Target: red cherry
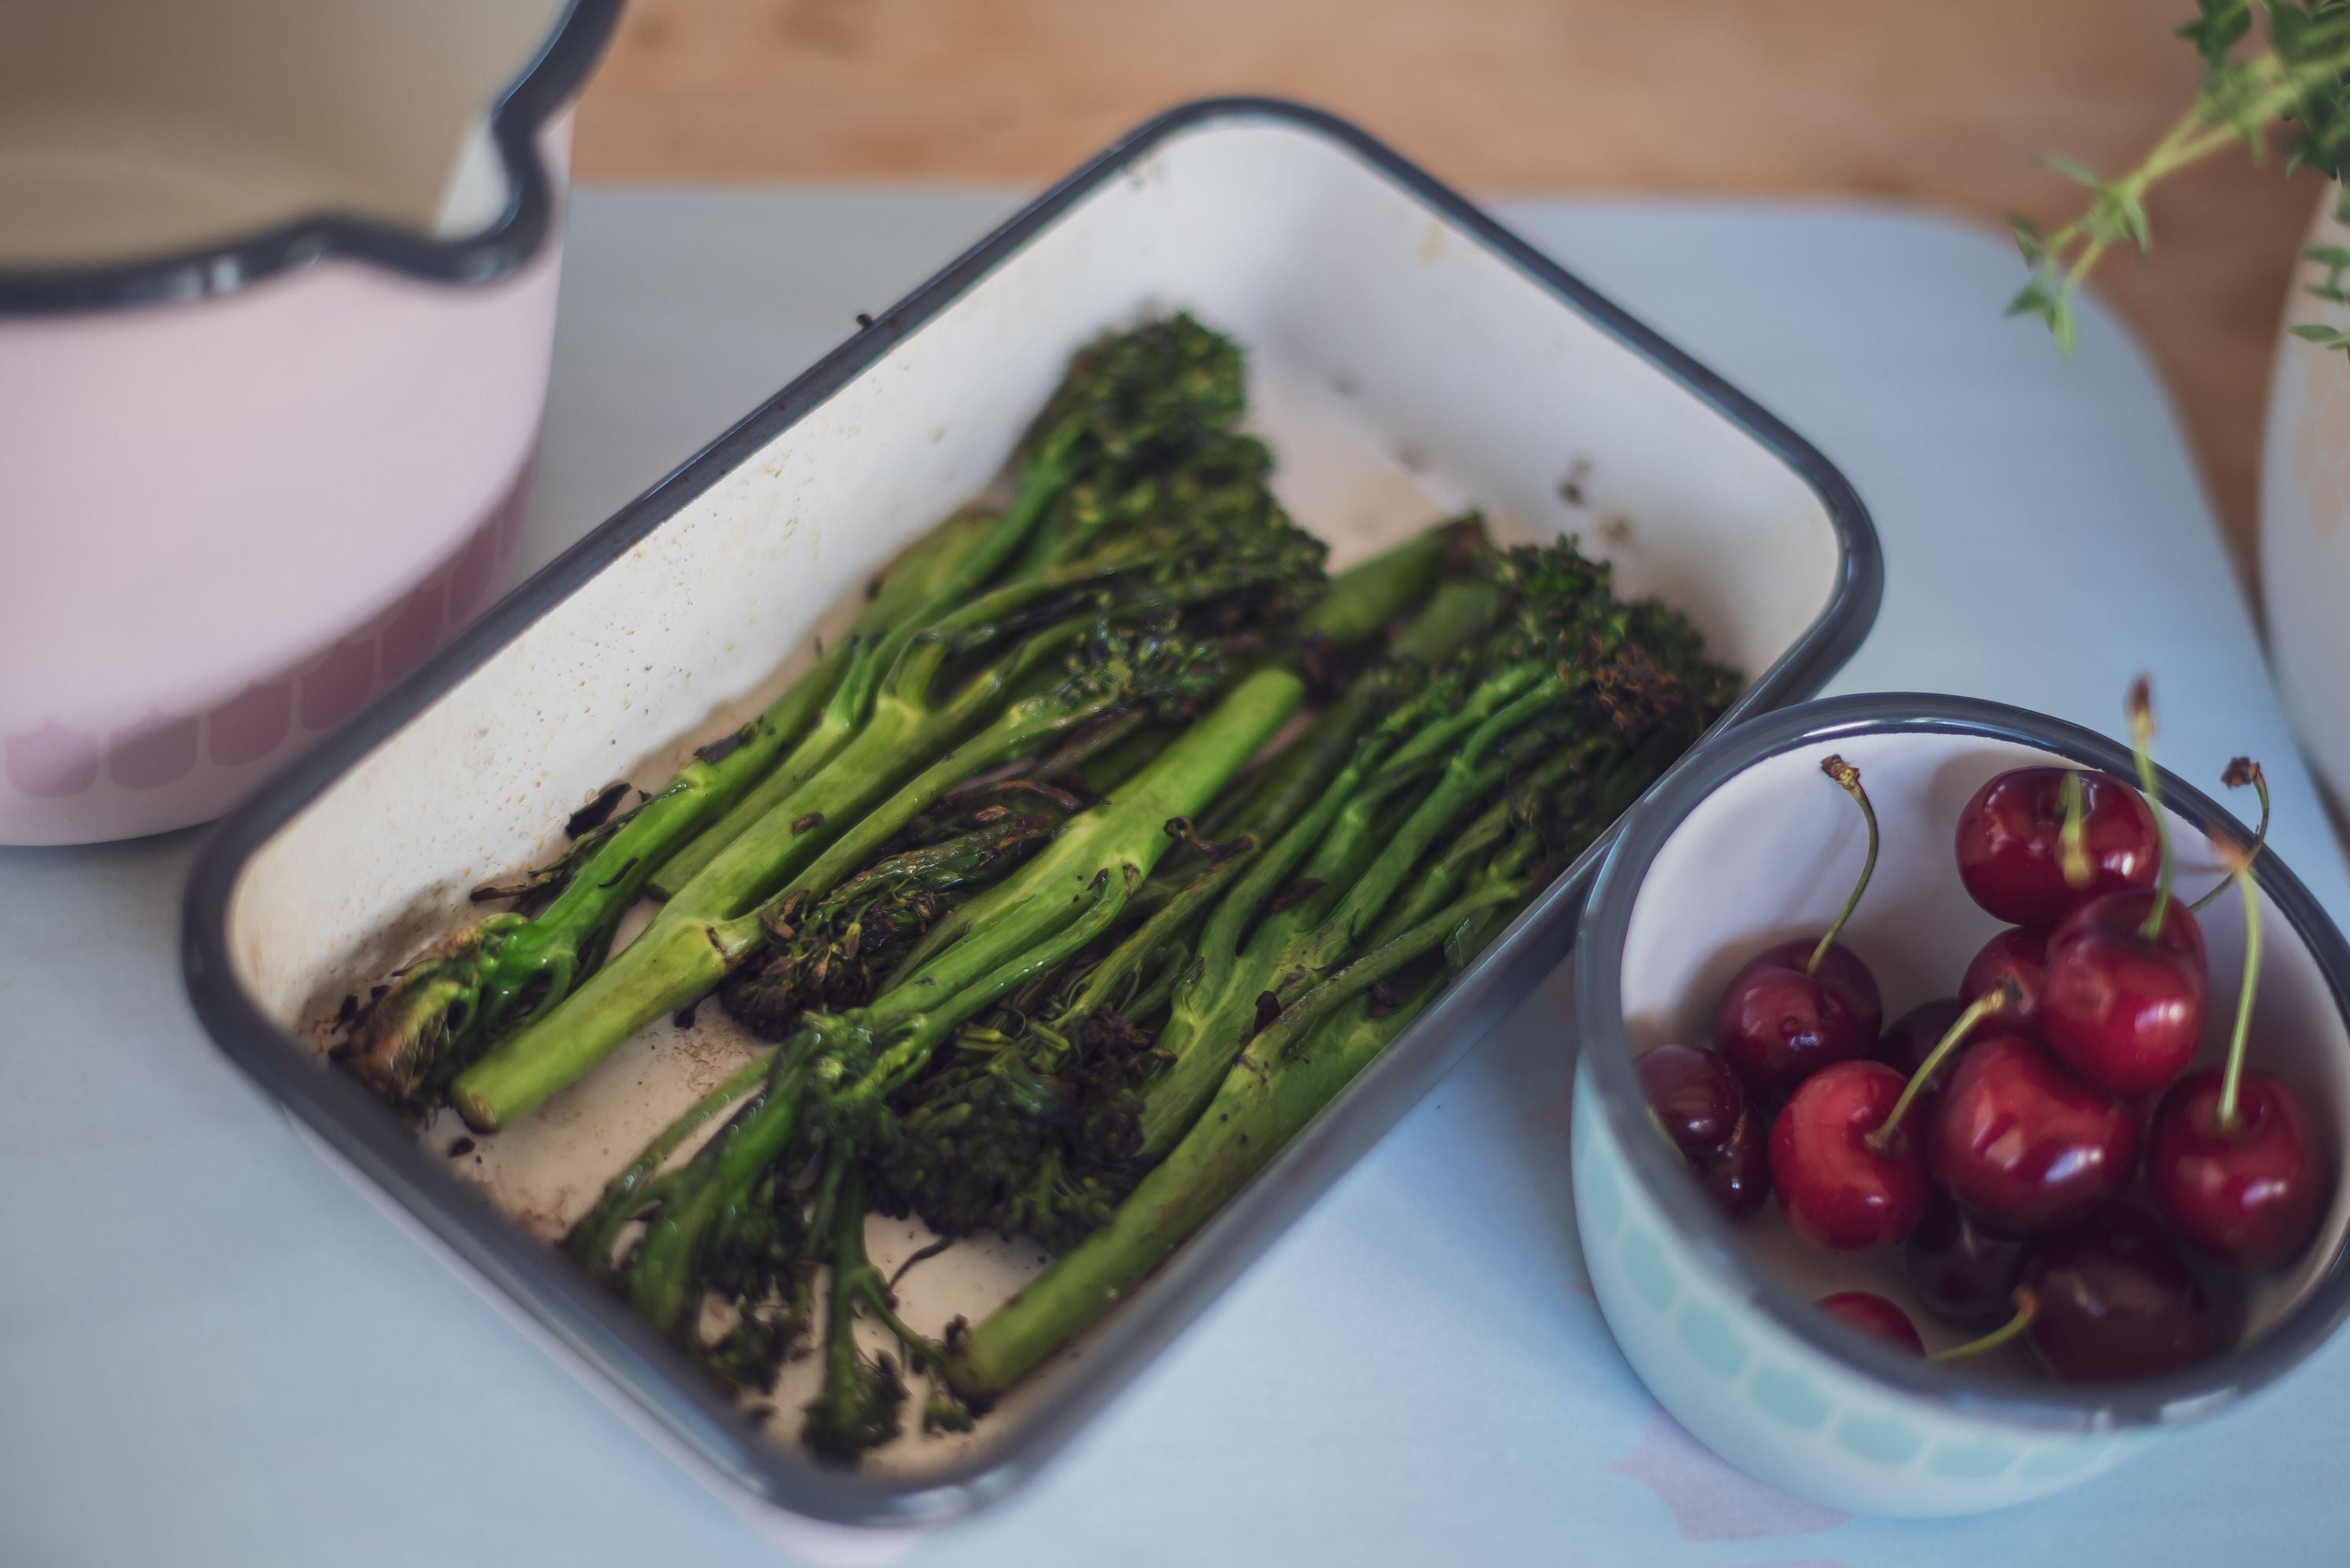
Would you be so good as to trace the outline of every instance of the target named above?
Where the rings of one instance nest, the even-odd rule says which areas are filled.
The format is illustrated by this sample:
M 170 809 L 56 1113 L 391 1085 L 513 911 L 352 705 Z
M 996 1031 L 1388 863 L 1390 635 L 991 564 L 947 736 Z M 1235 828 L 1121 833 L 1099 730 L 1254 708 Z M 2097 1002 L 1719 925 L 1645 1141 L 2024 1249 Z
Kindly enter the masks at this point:
M 1929 1141 L 1933 1175 L 1956 1200 L 2002 1227 L 2044 1234 L 2083 1218 L 2127 1184 L 2135 1167 L 2140 1136 L 2136 1117 L 2121 1101 L 2075 1079 L 2031 1041 L 2012 1034 L 1986 1039 L 1966 1049 L 1941 1096 Z
M 1714 1040 L 1752 1093 L 1775 1098 L 1829 1064 L 1863 1058 L 1876 1044 L 1884 1017 L 1879 992 L 1865 963 L 1834 940 L 1858 905 L 1873 873 L 1879 846 L 1878 825 L 1856 769 L 1832 754 L 1820 766 L 1856 803 L 1866 824 L 1867 851 L 1856 882 L 1841 911 L 1823 937 L 1781 943 L 1756 956 L 1732 978 L 1717 1008 Z
M 1918 1004 L 1887 1026 L 1873 1056 L 1908 1077 L 1915 1074 L 1960 1015 L 1964 1004 L 1955 999 L 1939 998 Z
M 1904 1246 L 1908 1279 L 1929 1313 L 1955 1327 L 1977 1331 L 1993 1328 L 2009 1320 L 2013 1311 L 2012 1296 L 2027 1259 L 2028 1241 L 1996 1231 L 1944 1196 L 1937 1200 Z
M 1965 1009 L 1959 1001 L 1939 998 L 1918 1005 L 1887 1026 L 1874 1054 L 1874 1059 L 1885 1064 L 1908 1079 L 1916 1076 L 1929 1057 Z M 1950 1073 L 1947 1064 L 1937 1068 L 1921 1088 L 1913 1115 L 1918 1116 L 1920 1128 L 1930 1127 L 1932 1108 Z
M 1799 1239 L 1823 1249 L 1849 1251 L 1878 1250 L 1899 1242 L 1922 1219 L 1930 1197 L 1926 1161 L 1914 1117 L 1898 1124 L 1882 1140 L 1876 1137 L 1904 1091 L 1904 1077 L 1878 1062 L 1836 1063 L 1805 1080 L 1777 1116 L 1770 1137 L 1770 1174 L 1788 1226 Z
M 2025 928 L 2010 928 L 1992 936 L 1969 964 L 1960 985 L 1960 1001 L 1967 1003 L 1997 991 L 2002 978 L 2014 982 L 2019 1000 L 1991 1012 L 1986 1022 L 2002 1033 L 2037 1033 L 2047 933 Z
M 2145 800 L 2124 780 L 2096 772 L 2081 772 L 2083 843 L 2089 879 L 2077 888 L 2066 881 L 2059 842 L 2064 821 L 2064 782 L 2074 770 L 2043 766 L 2015 769 L 1997 775 L 1980 789 L 1960 815 L 1955 849 L 1960 876 L 1970 896 L 1991 914 L 2012 924 L 2046 929 L 2085 897 L 2153 884 L 2159 857 L 2155 819 Z
M 1862 1291 L 1846 1291 L 1822 1297 L 1814 1305 L 1852 1328 L 1888 1345 L 1923 1357 L 1925 1353 L 1922 1340 L 1908 1314 L 1898 1304 L 1877 1294 Z
M 2250 1269 L 2273 1269 L 2294 1259 L 2313 1236 L 2333 1193 L 2332 1175 L 2319 1148 L 2314 1120 L 2299 1096 L 2278 1078 L 2256 1070 L 2243 1072 L 2236 1099 L 2234 1126 L 2222 1128 L 2220 1112 L 2223 1075 L 2207 1068 L 2189 1075 L 2165 1094 L 2153 1119 L 2147 1158 L 2148 1185 L 2158 1207 L 2188 1243 L 2219 1260 Z
M 1647 1099 L 1660 1126 L 1719 1208 L 1731 1220 L 1741 1219 L 1759 1207 L 1769 1190 L 1763 1126 L 1748 1106 L 1741 1084 L 1724 1058 L 1711 1050 L 1668 1044 L 1643 1054 L 1637 1062 Z
M 2041 1032 L 2052 1052 L 2084 1080 L 2116 1094 L 2131 1095 L 2160 1090 L 2188 1066 L 2199 1045 L 2207 1010 L 2208 971 L 2200 929 L 2184 902 L 2167 900 L 2161 922 L 2150 938 L 2145 929 L 2159 895 L 2143 890 L 2104 895 L 2080 906 L 2059 924 L 2049 939 L 2041 990 Z
M 1815 972 L 1804 972 L 1816 942 L 1800 939 L 1766 949 L 1736 974 L 1725 992 L 1716 1016 L 1715 1041 L 1743 1079 L 1760 1094 L 1784 1094 L 1829 1064 L 1863 1058 L 1876 1043 L 1882 1022 L 1882 1003 L 1876 982 L 1863 961 L 1841 945 L 1829 946 Z
M 2208 1301 L 2190 1271 L 2149 1222 L 2128 1210 L 2113 1210 L 2087 1230 L 2044 1243 L 2026 1272 L 2025 1285 L 2037 1305 L 2026 1336 L 2034 1357 L 2057 1380 L 2070 1382 L 2106 1382 L 2159 1375 L 2195 1364 L 2213 1352 L 2216 1336 Z

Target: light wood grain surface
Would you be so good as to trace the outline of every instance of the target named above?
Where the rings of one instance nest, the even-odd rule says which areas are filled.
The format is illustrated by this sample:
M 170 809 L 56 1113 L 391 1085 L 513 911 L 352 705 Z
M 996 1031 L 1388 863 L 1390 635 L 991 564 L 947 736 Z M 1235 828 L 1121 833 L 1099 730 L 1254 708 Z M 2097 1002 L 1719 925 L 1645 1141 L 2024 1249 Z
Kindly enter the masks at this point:
M 1923 203 L 1997 224 L 2012 210 L 2050 221 L 2070 215 L 2074 188 L 2032 166 L 2036 152 L 2059 149 L 2105 170 L 2124 168 L 2189 101 L 2196 70 L 2189 49 L 2170 36 L 2187 0 L 1202 0 L 1143 5 L 1123 0 L 632 0 L 613 49 L 580 109 L 577 158 L 582 177 L 641 181 L 1041 184 L 1157 109 L 1201 94 L 1257 90 L 1304 99 L 1350 117 L 1471 192 L 1841 193 Z M 2190 172 L 2155 198 L 2156 260 L 2110 266 L 2101 286 L 2149 346 L 2183 413 L 2240 565 L 2250 562 L 2262 407 L 2289 266 L 2319 188 L 2228 157 Z M 1985 330 L 2033 331 L 1996 318 L 2002 299 L 1984 300 Z

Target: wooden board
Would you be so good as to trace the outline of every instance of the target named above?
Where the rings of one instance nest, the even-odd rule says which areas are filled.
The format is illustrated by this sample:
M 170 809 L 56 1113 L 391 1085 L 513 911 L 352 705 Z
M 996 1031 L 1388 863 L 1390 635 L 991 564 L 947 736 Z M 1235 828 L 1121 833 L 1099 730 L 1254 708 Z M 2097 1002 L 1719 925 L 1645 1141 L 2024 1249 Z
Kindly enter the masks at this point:
M 1197 0 L 1161 6 L 1090 0 L 632 0 L 613 50 L 581 107 L 577 160 L 583 177 L 668 182 L 775 180 L 1024 185 L 1046 181 L 1152 111 L 1191 96 L 1246 89 L 1301 98 L 1354 118 L 1445 178 L 1475 192 L 1840 192 L 1928 203 L 1999 224 L 2011 210 L 2059 221 L 2077 189 L 2031 165 L 2035 153 L 2061 150 L 2106 171 L 2126 167 L 2190 100 L 2196 64 L 2170 32 L 2192 9 L 2186 0 Z M 2147 343 L 2182 410 L 2239 565 L 2249 576 L 2261 412 L 2289 265 L 2317 196 L 2315 182 L 2253 171 L 2233 154 L 2185 175 L 2154 200 L 2159 265 L 2113 265 L 2101 285 Z M 1983 299 L 1987 331 L 2005 300 Z

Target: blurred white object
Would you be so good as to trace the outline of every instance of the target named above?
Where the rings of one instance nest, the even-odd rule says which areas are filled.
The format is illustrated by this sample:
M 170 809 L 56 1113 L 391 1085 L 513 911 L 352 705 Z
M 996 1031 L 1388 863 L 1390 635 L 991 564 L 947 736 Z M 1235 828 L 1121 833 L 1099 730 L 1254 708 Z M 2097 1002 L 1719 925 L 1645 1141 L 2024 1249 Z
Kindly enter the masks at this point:
M 2287 334 L 2282 334 L 2273 377 L 2261 490 L 2260 570 L 2272 670 L 2304 752 L 2338 809 L 2350 809 L 2350 617 L 2343 603 L 2350 584 L 2350 356 Z M 2316 323 L 2350 330 L 2350 306 L 2313 297 L 2307 287 L 2324 283 L 2329 268 L 2304 258 L 2285 307 L 2285 327 Z M 2337 214 L 2346 194 L 2338 185 L 2328 190 L 2311 233 L 2311 247 L 2350 246 L 2350 229 Z

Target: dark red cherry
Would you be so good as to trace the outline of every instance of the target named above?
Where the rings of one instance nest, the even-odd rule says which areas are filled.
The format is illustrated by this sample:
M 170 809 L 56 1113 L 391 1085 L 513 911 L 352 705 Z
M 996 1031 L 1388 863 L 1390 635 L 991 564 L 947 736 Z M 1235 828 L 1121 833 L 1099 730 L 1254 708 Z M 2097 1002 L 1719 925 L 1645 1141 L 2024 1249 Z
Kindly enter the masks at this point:
M 2000 1227 L 2043 1234 L 2079 1221 L 2127 1185 L 2135 1168 L 2140 1137 L 2137 1118 L 2123 1102 L 2074 1078 L 2037 1045 L 2019 1035 L 1982 1039 L 1963 1051 L 1936 1108 L 1929 1146 L 1933 1176 L 1954 1199 Z
M 1856 770 L 1837 755 L 1823 758 L 1820 769 L 1852 798 L 1866 826 L 1866 853 L 1850 896 L 1823 936 L 1781 943 L 1754 957 L 1732 978 L 1716 1010 L 1715 1042 L 1753 1094 L 1774 1100 L 1827 1064 L 1862 1058 L 1876 1045 L 1884 1017 L 1876 981 L 1861 961 L 1835 941 L 1866 893 L 1880 848 L 1877 821 Z
M 1790 1231 L 1810 1245 L 1840 1251 L 1877 1251 L 1899 1243 L 1922 1218 L 1931 1195 L 1925 1157 L 1915 1116 L 1895 1126 L 1887 1137 L 1876 1137 L 1903 1092 L 1905 1078 L 1878 1062 L 1840 1062 L 1815 1074 L 1798 1087 L 1773 1122 L 1770 1142 L 1771 1179 Z
M 1873 1057 L 1907 1078 L 1914 1077 L 1964 1010 L 1962 1004 L 1951 999 L 1939 999 L 1919 1004 L 1887 1026 Z M 1949 1075 L 1948 1064 L 1938 1068 L 1922 1088 L 1913 1113 L 1921 1130 L 1930 1126 L 1932 1106 Z
M 1970 962 L 1960 984 L 1960 1002 L 1970 1002 L 1998 991 L 2002 979 L 2013 982 L 2019 999 L 1994 1011 L 1986 1020 L 1986 1032 L 2036 1034 L 2039 1027 L 2040 998 L 2048 933 L 2021 927 L 2006 929 L 1991 937 Z
M 1939 998 L 1918 1004 L 1887 1025 L 1873 1055 L 1906 1077 L 1914 1075 L 1963 1012 L 1963 1004 L 1955 999 Z
M 2054 1377 L 2065 1382 L 2111 1382 L 2169 1373 L 2203 1360 L 2215 1349 L 2216 1334 L 2208 1300 L 2189 1270 L 2150 1221 L 2128 1210 L 2107 1211 L 2087 1229 L 2043 1243 L 2026 1272 L 2024 1283 L 2037 1306 L 2026 1335 L 2033 1355 Z
M 1783 1095 L 1827 1064 L 1866 1057 L 1877 1043 L 1883 1020 L 1882 1003 L 1875 980 L 1863 961 L 1839 943 L 1829 946 L 1815 972 L 1805 972 L 1816 939 L 1787 941 L 1763 950 L 1739 971 L 1724 992 L 1715 1021 L 1715 1042 L 1750 1087 L 1765 1096 Z
M 2022 1238 L 1997 1231 L 1945 1196 L 1939 1198 L 1904 1246 L 1908 1277 L 1925 1308 L 1938 1319 L 1959 1329 L 1980 1331 L 1996 1328 L 2013 1314 L 2013 1290 L 2022 1277 L 2030 1244 Z
M 1814 1305 L 1854 1329 L 1895 1347 L 1922 1357 L 1925 1353 L 1923 1341 L 1907 1314 L 1896 1303 L 1879 1295 L 1865 1291 L 1845 1291 L 1821 1298 Z
M 1719 1208 L 1731 1220 L 1742 1218 L 1760 1207 L 1769 1189 L 1764 1127 L 1747 1103 L 1742 1086 L 1724 1058 L 1711 1050 L 1668 1044 L 1643 1054 L 1637 1062 L 1646 1097 L 1660 1126 Z
M 2221 1125 L 2222 1073 L 2206 1068 L 2190 1074 L 2169 1088 L 2156 1111 L 2147 1145 L 2148 1189 L 2164 1216 L 2189 1244 L 2219 1260 L 2249 1269 L 2272 1269 L 2291 1262 L 2307 1245 L 2332 1198 L 2333 1179 L 2311 1115 L 2298 1095 L 2280 1079 L 2253 1069 L 2241 1074 L 2231 1127 Z
M 2155 820 L 2145 800 L 2128 783 L 2103 773 L 2082 772 L 2083 843 L 2090 877 L 2079 888 L 2066 881 L 2058 843 L 2064 821 L 2064 781 L 2074 770 L 2039 765 L 2003 772 L 1982 785 L 1960 815 L 1955 850 L 1962 881 L 1975 903 L 2009 924 L 2046 929 L 2085 897 L 2152 885 L 2158 873 L 2158 851 Z
M 2137 1095 L 2162 1089 L 2188 1066 L 2199 1045 L 2207 1010 L 2208 971 L 2203 942 L 2193 914 L 2176 898 L 2166 901 L 2161 921 L 2150 937 L 2145 929 L 2158 896 L 2151 892 L 2133 891 L 2104 895 L 2077 908 L 2059 924 L 2049 939 L 2041 987 L 2041 1033 L 2053 1054 L 2083 1080 L 2116 1095 Z

